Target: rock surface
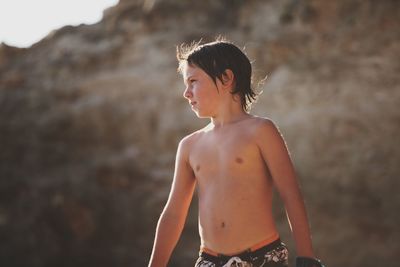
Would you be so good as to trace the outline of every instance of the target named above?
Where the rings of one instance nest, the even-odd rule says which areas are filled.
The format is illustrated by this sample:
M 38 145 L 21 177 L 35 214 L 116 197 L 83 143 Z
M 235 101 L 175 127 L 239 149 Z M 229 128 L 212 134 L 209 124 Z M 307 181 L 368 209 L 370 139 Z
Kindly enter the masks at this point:
M 221 33 L 245 49 L 254 64 L 255 81 L 268 75 L 267 82 L 259 87 L 263 92 L 252 110 L 253 114 L 269 117 L 275 121 L 285 137 L 299 176 L 308 210 L 317 254 L 330 266 L 397 266 L 400 236 L 398 229 L 400 202 L 399 186 L 400 74 L 400 2 L 392 0 L 376 1 L 339 0 L 333 1 L 252 0 L 248 1 L 179 1 L 175 0 L 143 1 L 121 0 L 118 5 L 105 11 L 103 20 L 95 25 L 65 26 L 28 49 L 19 49 L 0 44 L 0 266 L 146 266 L 151 249 L 157 219 L 166 200 L 171 183 L 176 146 L 182 137 L 208 122 L 196 118 L 182 97 L 183 82 L 176 72 L 175 45 L 200 39 L 211 40 Z M 192 266 L 198 250 L 196 200 L 194 200 L 185 230 L 169 266 Z M 277 197 L 276 214 L 283 238 L 295 256 L 294 245 L 288 229 L 282 206 Z

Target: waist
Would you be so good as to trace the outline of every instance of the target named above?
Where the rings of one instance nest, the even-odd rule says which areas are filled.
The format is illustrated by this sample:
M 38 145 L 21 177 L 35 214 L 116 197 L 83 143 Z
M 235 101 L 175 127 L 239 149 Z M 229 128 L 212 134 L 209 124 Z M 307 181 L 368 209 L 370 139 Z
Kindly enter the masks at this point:
M 225 210 L 218 214 L 214 214 L 214 210 L 199 213 L 199 232 L 201 239 L 201 247 L 205 247 L 209 249 L 213 249 L 217 252 L 234 254 L 238 251 L 246 249 L 251 246 L 262 238 L 269 237 L 275 235 L 276 239 L 279 236 L 277 228 L 274 221 L 272 212 L 267 208 L 261 211 L 246 212 Z
M 262 243 L 257 244 L 239 253 L 232 255 L 219 254 L 215 252 L 208 250 L 208 253 L 204 249 L 200 251 L 199 256 L 205 260 L 215 263 L 219 263 L 222 266 L 231 259 L 238 258 L 244 261 L 248 262 L 252 262 L 258 259 L 263 258 L 267 255 L 272 253 L 274 254 L 278 253 L 275 251 L 281 250 L 281 248 L 286 249 L 286 244 L 282 243 L 279 237 L 271 242 L 267 239 L 261 242 L 268 243 L 258 248 Z
M 200 246 L 200 254 L 205 253 L 209 255 L 217 257 L 221 256 L 225 256 L 229 257 L 236 256 L 245 252 L 247 253 L 250 252 L 254 252 L 262 248 L 268 247 L 269 248 L 271 244 L 272 248 L 272 250 L 277 243 L 278 246 L 281 242 L 278 232 L 275 232 L 273 235 L 255 244 L 248 248 L 236 253 L 232 254 L 226 254 L 218 252 L 204 246 Z

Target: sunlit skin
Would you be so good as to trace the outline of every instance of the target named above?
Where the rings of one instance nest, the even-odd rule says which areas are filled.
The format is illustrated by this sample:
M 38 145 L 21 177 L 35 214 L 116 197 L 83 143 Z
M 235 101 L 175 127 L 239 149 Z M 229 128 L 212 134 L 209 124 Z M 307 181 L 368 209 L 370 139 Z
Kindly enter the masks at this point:
M 193 65 L 186 65 L 183 70 L 185 89 L 183 95 L 197 116 L 201 118 L 210 118 L 210 123 L 205 127 L 183 138 L 179 144 L 176 158 L 174 178 L 169 198 L 160 218 L 152 258 L 149 266 L 165 266 L 178 240 L 183 228 L 195 188 L 197 187 L 199 202 L 199 232 L 202 246 L 223 254 L 234 254 L 242 251 L 255 244 L 276 234 L 277 230 L 272 213 L 272 194 L 273 186 L 277 189 L 284 203 L 294 238 L 298 255 L 314 257 L 307 218 L 303 200 L 298 184 L 296 174 L 285 143 L 278 129 L 270 119 L 258 117 L 248 114 L 242 109 L 239 98 L 230 93 L 234 85 L 234 75 L 230 70 L 226 70 L 226 75 L 216 83 L 201 69 Z

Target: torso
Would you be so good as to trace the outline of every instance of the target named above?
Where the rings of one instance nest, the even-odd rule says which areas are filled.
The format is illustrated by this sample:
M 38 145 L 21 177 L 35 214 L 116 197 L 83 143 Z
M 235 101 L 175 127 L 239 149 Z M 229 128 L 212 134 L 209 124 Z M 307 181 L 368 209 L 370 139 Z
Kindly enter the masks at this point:
M 257 144 L 255 133 L 261 119 L 256 117 L 249 118 L 217 129 L 203 129 L 195 133 L 189 157 L 189 161 L 197 180 L 199 203 L 199 230 L 202 246 L 220 253 L 231 254 L 241 251 L 277 233 L 276 227 L 272 215 L 272 180 Z

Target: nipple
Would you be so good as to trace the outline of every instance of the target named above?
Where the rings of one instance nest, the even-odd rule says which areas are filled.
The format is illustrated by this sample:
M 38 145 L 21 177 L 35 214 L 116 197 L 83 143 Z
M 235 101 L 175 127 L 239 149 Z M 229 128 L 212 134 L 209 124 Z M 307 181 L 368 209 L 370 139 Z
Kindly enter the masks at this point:
M 236 157 L 235 161 L 240 164 L 243 163 L 243 159 L 239 157 Z

